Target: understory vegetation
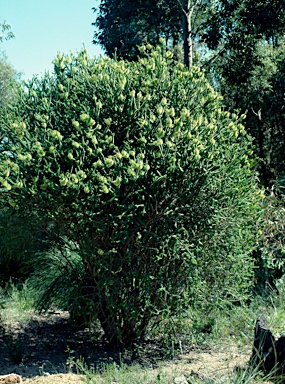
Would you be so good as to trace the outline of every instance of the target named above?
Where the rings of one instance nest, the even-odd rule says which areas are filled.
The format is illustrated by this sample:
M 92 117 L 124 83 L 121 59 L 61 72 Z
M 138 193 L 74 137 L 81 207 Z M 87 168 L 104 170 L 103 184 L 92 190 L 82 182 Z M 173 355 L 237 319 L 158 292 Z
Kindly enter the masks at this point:
M 269 325 L 275 336 L 279 336 L 284 331 L 284 303 L 285 293 L 283 288 L 283 282 L 279 281 L 280 291 L 272 290 L 268 296 L 255 296 L 250 303 L 242 303 L 238 306 L 226 309 L 212 308 L 211 312 L 206 312 L 202 309 L 190 309 L 180 317 L 173 317 L 170 321 L 166 321 L 155 328 L 149 327 L 148 332 L 148 338 L 162 340 L 165 347 L 164 352 L 164 361 L 154 365 L 137 363 L 135 357 L 132 364 L 121 361 L 91 367 L 85 363 L 84 358 L 75 359 L 72 355 L 73 351 L 69 351 L 70 355 L 66 362 L 68 369 L 78 375 L 78 382 L 107 384 L 115 382 L 122 384 L 136 384 L 142 381 L 149 384 L 160 383 L 168 384 L 178 382 L 174 380 L 183 377 L 193 384 L 206 383 L 214 383 L 229 384 L 281 382 L 274 378 L 274 371 L 271 375 L 265 376 L 251 366 L 249 359 L 253 340 L 254 320 L 266 310 Z M 1 291 L 0 314 L 0 328 L 8 330 L 12 322 L 27 324 L 37 312 L 35 305 L 36 292 L 28 280 L 26 283 L 17 287 L 11 282 Z M 210 374 L 205 374 L 205 370 L 193 374 L 191 370 L 191 361 L 187 364 L 188 359 L 196 358 L 207 351 L 214 356 L 223 353 L 228 354 L 228 360 L 240 354 L 244 359 L 230 370 L 226 364 L 220 366 L 209 366 Z M 22 361 L 25 348 L 14 339 L 10 359 Z M 191 352 L 185 352 L 187 345 L 191 345 Z M 35 378 L 34 383 L 41 383 L 40 378 Z M 57 382 L 55 377 L 52 382 Z

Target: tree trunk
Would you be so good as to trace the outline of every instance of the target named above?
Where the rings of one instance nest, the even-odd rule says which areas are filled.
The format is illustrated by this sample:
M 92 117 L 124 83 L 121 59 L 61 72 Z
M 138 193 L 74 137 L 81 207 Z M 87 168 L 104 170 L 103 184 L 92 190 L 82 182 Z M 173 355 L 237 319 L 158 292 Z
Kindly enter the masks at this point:
M 124 319 L 121 319 L 114 313 L 108 309 L 108 305 L 106 300 L 102 300 L 97 316 L 103 330 L 107 339 L 111 345 L 117 348 L 122 349 L 138 340 L 142 340 L 145 335 L 146 329 L 149 320 L 146 316 L 142 321 L 136 321 L 133 319 L 128 319 L 126 315 Z
M 190 0 L 183 0 L 182 3 L 183 12 L 182 15 L 182 21 L 183 39 L 184 59 L 184 63 L 189 70 L 192 66 L 193 58 L 193 47 L 192 38 L 191 21 L 192 13 L 193 9 L 190 9 Z
M 202 2 L 201 0 L 179 0 L 182 8 L 182 25 L 183 37 L 184 59 L 184 63 L 189 70 L 193 64 L 194 43 L 195 17 L 198 16 L 194 14 L 195 8 L 201 6 Z

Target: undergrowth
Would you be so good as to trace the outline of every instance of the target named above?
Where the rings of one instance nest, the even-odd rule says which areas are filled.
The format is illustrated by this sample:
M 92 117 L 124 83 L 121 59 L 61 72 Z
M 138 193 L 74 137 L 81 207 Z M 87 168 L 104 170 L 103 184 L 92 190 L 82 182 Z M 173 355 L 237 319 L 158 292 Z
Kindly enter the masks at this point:
M 0 288 L 0 319 L 2 324 L 8 322 L 16 321 L 19 322 L 28 322 L 31 318 L 35 311 L 34 305 L 35 301 L 35 292 L 31 288 L 28 280 L 25 282 L 20 284 L 16 284 L 10 281 L 5 288 Z
M 185 368 L 174 365 L 166 369 L 164 365 L 156 369 L 149 369 L 136 365 L 129 366 L 125 365 L 118 366 L 117 364 L 106 365 L 99 371 L 93 368 L 87 368 L 85 364 L 82 360 L 75 361 L 78 375 L 84 375 L 86 384 L 112 384 L 116 383 L 121 384 L 172 384 L 174 383 L 183 384 L 257 384 L 268 383 L 272 376 L 262 377 L 260 373 L 250 367 L 236 369 L 232 372 L 224 374 L 217 372 L 214 377 L 212 377 L 192 371 L 188 372 L 185 366 Z M 273 383 L 280 383 L 282 382 L 277 380 Z
M 176 349 L 171 354 L 171 358 L 153 367 L 146 367 L 136 364 L 130 366 L 123 364 L 106 364 L 99 368 L 87 367 L 83 359 L 74 360 L 67 362 L 79 375 L 83 375 L 86 383 L 111 384 L 115 383 L 122 384 L 159 384 L 187 383 L 198 384 L 245 384 L 270 382 L 270 377 L 262 377 L 260 373 L 248 364 L 232 369 L 226 369 L 222 372 L 213 372 L 208 375 L 191 371 L 187 359 L 191 358 L 191 350 L 199 353 L 206 349 L 211 350 L 213 354 L 217 351 L 231 354 L 231 348 L 235 347 L 235 353 L 247 353 L 249 362 L 253 342 L 254 324 L 259 314 L 265 314 L 273 334 L 277 337 L 284 331 L 285 325 L 284 307 L 285 291 L 283 287 L 283 281 L 279 280 L 276 285 L 278 292 L 273 290 L 269 291 L 267 296 L 253 296 L 249 303 L 236 305 L 231 308 L 213 308 L 209 311 L 193 310 L 189 311 L 179 318 L 168 320 L 153 328 L 148 337 L 162 339 L 171 346 L 176 345 Z M 10 321 L 27 322 L 35 312 L 34 307 L 34 292 L 30 289 L 28 281 L 21 285 L 16 285 L 11 282 L 7 288 L 0 291 L 0 323 L 3 330 Z M 183 356 L 185 345 L 191 346 L 190 354 Z M 275 378 L 274 383 L 282 382 Z

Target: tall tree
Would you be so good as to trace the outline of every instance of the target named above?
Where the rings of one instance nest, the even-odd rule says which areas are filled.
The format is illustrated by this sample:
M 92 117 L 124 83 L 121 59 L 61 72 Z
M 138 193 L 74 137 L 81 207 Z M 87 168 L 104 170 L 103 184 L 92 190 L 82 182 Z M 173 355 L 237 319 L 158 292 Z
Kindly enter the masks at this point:
M 94 36 L 94 43 L 99 43 L 104 47 L 107 55 L 111 57 L 115 54 L 120 57 L 127 59 L 135 60 L 139 55 L 138 46 L 147 42 L 153 44 L 157 44 L 160 38 L 164 38 L 167 44 L 176 47 L 178 43 L 183 45 L 184 57 L 184 62 L 188 68 L 192 65 L 196 44 L 200 31 L 200 27 L 207 14 L 214 7 L 209 0 L 120 0 L 102 0 L 99 9 L 99 14 L 93 25 L 97 27 L 97 31 Z M 98 11 L 94 7 L 93 11 Z
M 199 42 L 201 45 L 200 32 L 201 34 L 201 29 L 206 20 L 209 16 L 213 6 L 210 1 L 200 0 L 179 0 L 178 2 L 180 6 L 178 10 L 181 14 L 182 23 L 181 26 L 181 38 L 183 42 L 184 62 L 187 68 L 192 67 L 193 63 L 195 49 L 195 45 Z
M 262 38 L 273 39 L 284 33 L 285 10 L 285 0 L 264 1 L 256 0 L 217 0 L 213 1 L 207 0 L 102 0 L 98 9 L 93 8 L 94 12 L 100 11 L 93 25 L 97 27 L 97 31 L 94 36 L 94 42 L 100 44 L 106 49 L 106 53 L 111 56 L 116 52 L 127 58 L 135 58 L 138 53 L 136 46 L 145 42 L 156 43 L 160 37 L 164 37 L 167 41 L 171 39 L 174 43 L 183 42 L 184 52 L 184 62 L 189 67 L 193 59 L 193 48 L 198 44 L 207 43 L 208 48 L 217 49 L 218 45 L 222 43 L 225 49 L 230 50 L 239 46 L 248 48 L 248 44 Z
M 237 0 L 228 1 L 220 0 L 220 11 L 213 15 L 205 29 L 204 39 L 213 51 L 213 55 L 216 59 L 211 62 L 210 71 L 216 85 L 224 96 L 225 103 L 232 111 L 237 109 L 247 113 L 246 124 L 248 130 L 255 139 L 256 151 L 261 160 L 260 173 L 262 181 L 268 186 L 271 180 L 276 178 L 276 173 L 284 172 L 285 121 L 284 110 L 284 63 L 285 0 L 266 1 L 250 0 L 241 1 Z M 216 51 L 223 52 L 217 58 Z
M 177 12 L 171 12 L 176 2 L 171 0 L 169 2 L 153 0 L 129 0 L 125 1 L 115 0 L 102 0 L 99 9 L 99 14 L 94 24 L 98 29 L 94 36 L 94 42 L 103 45 L 108 56 L 112 57 L 114 54 L 121 58 L 135 60 L 139 55 L 138 46 L 144 43 L 148 42 L 152 44 L 157 44 L 160 37 L 164 37 L 168 41 L 172 41 L 174 45 L 178 40 L 180 25 L 180 21 L 177 17 Z M 97 9 L 93 8 L 94 12 Z
M 16 72 L 9 62 L 5 53 L 0 48 L 0 110 L 12 99 L 13 95 L 13 88 L 19 78 L 19 73 Z M 0 23 L 0 42 L 1 44 L 4 40 L 8 40 L 14 37 L 14 34 L 12 33 L 10 25 L 5 22 Z M 0 132 L 0 144 L 3 137 L 1 137 L 1 129 Z
M 13 88 L 19 78 L 19 75 L 9 62 L 5 53 L 0 51 L 0 108 L 7 104 L 9 100 L 11 100 L 13 93 Z
M 0 49 L 0 108 L 4 106 L 10 97 L 11 93 L 11 81 L 15 79 L 17 76 L 16 72 L 13 68 L 8 61 L 5 53 Z M 8 40 L 15 37 L 11 30 L 11 26 L 5 22 L 0 23 L 0 42 L 1 44 L 4 40 Z

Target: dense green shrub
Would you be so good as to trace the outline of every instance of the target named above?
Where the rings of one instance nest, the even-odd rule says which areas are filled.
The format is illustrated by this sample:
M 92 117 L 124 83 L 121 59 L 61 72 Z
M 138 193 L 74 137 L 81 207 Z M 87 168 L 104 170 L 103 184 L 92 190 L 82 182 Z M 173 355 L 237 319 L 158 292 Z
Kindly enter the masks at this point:
M 256 240 L 256 224 L 260 194 L 256 187 L 251 168 L 251 142 L 237 116 L 223 111 L 221 97 L 210 87 L 198 67 L 189 72 L 183 65 L 174 65 L 170 52 L 162 53 L 149 47 L 141 47 L 142 51 L 149 50 L 145 57 L 134 63 L 105 59 L 90 59 L 84 50 L 77 56 L 58 56 L 54 61 L 54 75 L 46 75 L 41 79 L 34 78 L 21 93 L 2 119 L 5 138 L 1 153 L 1 174 L 2 196 L 16 209 L 29 212 L 35 220 L 44 218 L 51 223 L 53 230 L 76 245 L 76 251 L 83 262 L 88 298 L 92 298 L 96 314 L 109 340 L 126 343 L 143 336 L 150 321 L 176 313 L 197 300 L 215 304 L 224 300 L 236 300 L 247 292 L 252 274 L 253 265 L 250 255 Z
M 273 188 L 269 191 L 267 191 L 266 197 L 263 201 L 262 208 L 264 213 L 259 224 L 261 235 L 259 241 L 259 245 L 254 254 L 258 268 L 255 269 L 256 280 L 255 289 L 264 293 L 272 292 L 272 287 L 278 285 L 278 280 L 282 278 L 284 279 L 285 267 L 285 196 L 279 193 L 276 189 Z
M 47 233 L 44 227 L 29 219 L 29 216 L 20 214 L 11 207 L 3 207 L 0 211 L 0 286 L 4 287 L 9 283 L 11 279 L 15 282 L 22 282 L 33 272 L 33 262 L 35 254 L 41 251 L 47 250 L 50 246 Z

